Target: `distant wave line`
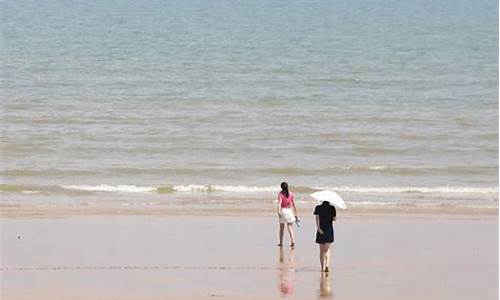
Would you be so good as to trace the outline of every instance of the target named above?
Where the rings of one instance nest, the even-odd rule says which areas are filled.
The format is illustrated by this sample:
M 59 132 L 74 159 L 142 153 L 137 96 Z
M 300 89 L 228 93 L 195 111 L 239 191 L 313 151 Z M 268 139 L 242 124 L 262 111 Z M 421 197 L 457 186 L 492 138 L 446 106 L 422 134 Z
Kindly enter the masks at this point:
M 173 193 L 233 193 L 237 194 L 256 193 L 268 194 L 278 192 L 279 188 L 275 186 L 261 186 L 227 185 L 197 184 L 177 185 L 141 186 L 128 184 L 116 185 L 101 184 L 97 185 L 55 185 L 49 186 L 0 184 L 0 191 L 13 193 L 36 194 L 41 192 L 79 193 L 156 193 L 164 194 Z M 387 186 L 383 187 L 371 186 L 318 186 L 314 187 L 302 186 L 294 186 L 293 189 L 296 193 L 302 194 L 311 193 L 320 190 L 330 190 L 347 193 L 376 194 L 411 193 L 436 194 L 498 194 L 498 187 L 445 186 L 428 187 L 418 186 Z
M 173 175 L 208 175 L 216 173 L 224 174 L 249 173 L 270 174 L 294 176 L 350 174 L 358 174 L 362 173 L 367 174 L 373 173 L 373 174 L 414 175 L 441 174 L 447 174 L 466 175 L 490 173 L 498 173 L 498 165 L 486 166 L 487 165 L 474 166 L 454 166 L 438 167 L 424 166 L 420 167 L 406 166 L 374 165 L 372 166 L 336 166 L 320 168 L 282 167 L 258 168 L 149 168 L 117 167 L 113 168 L 92 170 L 64 169 L 12 169 L 0 170 L 0 175 L 9 176 L 27 177 L 48 176 L 84 176 L 109 174 L 110 175 L 143 175 L 147 174 L 168 176 Z

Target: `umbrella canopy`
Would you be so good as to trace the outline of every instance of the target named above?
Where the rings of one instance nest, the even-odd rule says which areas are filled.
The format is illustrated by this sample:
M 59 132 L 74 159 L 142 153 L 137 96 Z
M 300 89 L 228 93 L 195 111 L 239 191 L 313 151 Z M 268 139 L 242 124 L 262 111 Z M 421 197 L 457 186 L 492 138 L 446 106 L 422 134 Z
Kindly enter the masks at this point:
M 331 203 L 333 205 L 341 209 L 346 209 L 346 205 L 342 198 L 335 192 L 326 190 L 324 191 L 319 191 L 311 194 L 312 198 L 313 198 L 321 202 L 323 201 L 327 201 Z

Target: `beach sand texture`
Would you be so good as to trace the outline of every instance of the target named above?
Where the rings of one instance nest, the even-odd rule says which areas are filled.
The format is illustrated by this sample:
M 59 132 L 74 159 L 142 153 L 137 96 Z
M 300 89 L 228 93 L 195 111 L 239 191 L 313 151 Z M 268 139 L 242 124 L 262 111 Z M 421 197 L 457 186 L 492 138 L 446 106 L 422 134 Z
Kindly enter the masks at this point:
M 289 299 L 314 299 L 319 298 L 343 300 L 358 299 L 498 299 L 498 217 L 402 215 L 397 214 L 367 215 L 340 217 L 336 224 L 336 242 L 333 248 L 333 267 L 329 277 L 321 276 L 318 265 L 318 250 L 314 240 L 314 218 L 303 217 L 303 226 L 297 229 L 297 247 L 293 250 L 287 245 L 280 250 L 276 245 L 277 235 L 277 222 L 275 217 L 207 216 L 78 216 L 63 218 L 2 218 L 2 254 L 1 261 L 2 299 L 276 299 L 282 297 Z

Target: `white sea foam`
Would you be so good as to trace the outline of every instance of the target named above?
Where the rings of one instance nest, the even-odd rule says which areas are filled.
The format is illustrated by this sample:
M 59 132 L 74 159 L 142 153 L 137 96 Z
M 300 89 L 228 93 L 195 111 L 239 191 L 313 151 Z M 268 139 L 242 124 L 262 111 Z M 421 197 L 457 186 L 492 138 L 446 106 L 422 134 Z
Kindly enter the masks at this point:
M 235 186 L 231 185 L 174 185 L 173 190 L 177 192 L 222 192 L 245 193 L 256 193 L 275 192 L 279 192 L 279 189 L 273 186 L 264 187 L 239 185 Z
M 331 190 L 340 192 L 357 193 L 375 194 L 379 193 L 383 194 L 404 193 L 461 194 L 498 194 L 499 190 L 498 187 L 476 187 L 454 186 L 426 187 L 408 186 L 378 187 L 356 186 L 340 186 L 324 187 L 296 187 L 296 193 L 307 193 L 318 190 Z M 187 193 L 227 192 L 230 193 L 274 193 L 279 191 L 279 188 L 275 186 L 256 186 L 234 185 L 213 185 L 192 184 L 188 185 L 172 185 L 172 192 Z M 102 184 L 100 185 L 62 185 L 64 189 L 99 192 L 143 193 L 154 192 L 158 192 L 158 187 L 152 186 L 120 185 L 110 185 Z
M 262 187 L 254 186 L 246 186 L 240 185 L 236 186 L 226 185 L 217 185 L 213 186 L 215 190 L 227 192 L 251 193 L 270 192 L 279 192 L 280 188 L 273 186 Z
M 177 185 L 173 186 L 173 190 L 177 192 L 207 192 L 210 190 L 208 185 L 198 185 L 192 184 L 194 185 Z
M 384 170 L 388 168 L 389 167 L 383 166 L 372 166 L 367 169 L 372 170 Z
M 104 192 L 116 192 L 133 193 L 137 193 L 152 192 L 156 191 L 156 188 L 151 186 L 146 186 L 124 185 L 116 185 L 116 186 L 101 184 L 103 185 L 63 185 L 62 187 L 66 189 L 77 190 L 87 191 Z
M 37 194 L 41 192 L 37 191 L 25 190 L 27 191 L 22 191 L 23 194 L 27 194 L 28 195 L 33 194 Z
M 499 192 L 498 187 L 464 187 L 458 186 L 454 187 L 452 186 L 430 187 L 415 187 L 411 186 L 401 187 L 371 187 L 349 186 L 342 186 L 338 187 L 317 187 L 317 189 L 322 190 L 331 190 L 344 192 L 363 193 L 426 193 L 449 194 L 494 194 Z

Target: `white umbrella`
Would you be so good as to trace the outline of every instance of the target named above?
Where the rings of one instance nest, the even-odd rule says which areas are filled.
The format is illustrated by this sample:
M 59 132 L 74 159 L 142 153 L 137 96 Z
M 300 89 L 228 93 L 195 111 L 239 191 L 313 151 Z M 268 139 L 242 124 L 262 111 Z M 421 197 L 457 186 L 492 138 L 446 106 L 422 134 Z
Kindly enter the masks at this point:
M 342 209 L 346 209 L 346 205 L 344 201 L 336 192 L 326 190 L 324 191 L 319 191 L 311 194 L 312 197 L 317 200 L 321 202 L 323 201 L 327 201 L 331 203 L 333 205 L 337 207 Z

